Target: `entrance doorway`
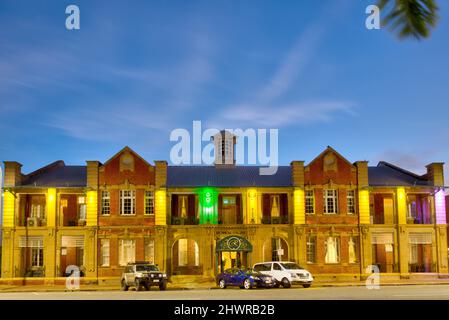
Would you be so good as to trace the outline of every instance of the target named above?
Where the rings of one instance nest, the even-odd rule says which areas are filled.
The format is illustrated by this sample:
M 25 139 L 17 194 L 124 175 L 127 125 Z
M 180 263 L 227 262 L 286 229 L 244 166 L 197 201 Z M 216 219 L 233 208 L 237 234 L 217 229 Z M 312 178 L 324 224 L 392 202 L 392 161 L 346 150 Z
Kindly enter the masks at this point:
M 252 251 L 252 246 L 250 242 L 246 239 L 242 237 L 238 236 L 229 236 L 224 238 L 217 241 L 216 250 L 216 273 L 221 273 L 228 269 L 233 268 L 247 268 L 251 267 L 251 259 L 250 254 Z
M 237 219 L 236 212 L 237 212 L 236 207 L 236 197 L 234 196 L 223 196 L 222 211 L 222 223 L 225 224 L 235 224 L 237 223 Z

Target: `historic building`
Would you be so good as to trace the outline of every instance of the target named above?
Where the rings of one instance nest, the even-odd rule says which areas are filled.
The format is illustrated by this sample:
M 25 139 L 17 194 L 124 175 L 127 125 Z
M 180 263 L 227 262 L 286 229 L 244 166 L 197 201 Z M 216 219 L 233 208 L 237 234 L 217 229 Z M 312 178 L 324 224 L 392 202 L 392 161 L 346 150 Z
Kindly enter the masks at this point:
M 418 175 L 385 162 L 372 167 L 365 161 L 350 162 L 329 146 L 306 166 L 303 161 L 292 161 L 289 166 L 280 166 L 275 175 L 260 175 L 258 166 L 236 166 L 233 160 L 235 137 L 215 136 L 216 163 L 212 166 L 169 166 L 166 161 L 147 162 L 127 146 L 105 162 L 87 161 L 86 166 L 68 166 L 61 160 L 28 174 L 23 174 L 19 162 L 5 162 L 1 282 L 31 283 L 35 282 L 60 283 L 78 266 L 84 281 L 116 281 L 128 261 L 152 261 L 169 274 L 172 281 L 199 281 L 211 278 L 222 270 L 234 266 L 251 266 L 256 262 L 277 260 L 294 261 L 310 270 L 317 279 L 362 279 L 369 275 L 375 265 L 385 277 L 447 277 L 448 272 L 446 210 L 442 163 L 428 164 L 426 174 Z

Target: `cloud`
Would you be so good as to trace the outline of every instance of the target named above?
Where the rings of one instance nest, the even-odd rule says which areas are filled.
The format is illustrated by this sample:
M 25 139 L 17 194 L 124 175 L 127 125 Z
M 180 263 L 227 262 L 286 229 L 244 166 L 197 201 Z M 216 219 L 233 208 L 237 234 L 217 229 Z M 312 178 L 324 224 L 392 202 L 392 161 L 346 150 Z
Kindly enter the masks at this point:
M 274 106 L 259 106 L 252 104 L 234 106 L 227 109 L 220 114 L 221 120 L 224 126 L 228 127 L 233 124 L 238 125 L 250 124 L 260 127 L 281 127 L 285 126 L 310 124 L 320 122 L 328 122 L 332 120 L 333 116 L 337 113 L 353 114 L 352 109 L 354 103 L 342 101 L 309 101 L 290 105 L 276 107 Z
M 95 109 L 87 108 L 77 108 L 54 114 L 49 119 L 41 124 L 61 130 L 64 134 L 75 138 L 93 141 L 107 141 L 111 142 L 124 141 L 138 137 L 144 138 L 158 132 L 163 132 L 168 128 L 168 124 L 172 121 L 168 114 L 156 113 L 152 107 L 134 104 L 129 101 L 119 101 L 112 105 L 110 104 L 99 106 L 97 105 Z
M 300 75 L 302 71 L 307 65 L 317 49 L 325 34 L 325 25 L 320 23 L 309 27 L 302 34 L 280 63 L 278 68 L 272 77 L 259 93 L 257 99 L 259 101 L 270 102 L 275 99 L 278 98 L 289 90 Z
M 289 92 L 293 90 L 298 91 L 298 79 L 302 76 L 304 71 L 312 62 L 317 55 L 320 45 L 324 41 L 328 28 L 334 17 L 339 16 L 336 12 L 343 12 L 345 7 L 340 0 L 326 6 L 319 18 L 302 32 L 286 53 L 280 60 L 272 75 L 260 87 L 247 90 L 245 92 L 254 92 L 248 101 L 247 97 L 242 101 L 238 101 L 225 107 L 219 115 L 206 121 L 215 128 L 224 127 L 231 128 L 238 124 L 250 126 L 278 127 L 331 121 L 336 114 L 343 113 L 347 115 L 354 115 L 353 107 L 356 103 L 349 101 L 315 99 L 311 101 L 304 101 L 288 97 Z

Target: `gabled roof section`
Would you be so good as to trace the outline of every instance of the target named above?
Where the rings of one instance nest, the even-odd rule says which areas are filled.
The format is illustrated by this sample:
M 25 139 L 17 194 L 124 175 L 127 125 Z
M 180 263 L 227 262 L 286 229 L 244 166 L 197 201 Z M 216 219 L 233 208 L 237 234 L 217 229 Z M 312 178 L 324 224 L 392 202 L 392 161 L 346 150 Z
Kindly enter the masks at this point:
M 279 166 L 275 175 L 260 175 L 259 170 L 260 166 L 239 166 L 222 168 L 218 168 L 214 166 L 167 166 L 167 187 L 202 187 L 206 186 L 223 187 L 288 187 L 292 186 L 291 177 L 291 166 Z
M 317 156 L 310 162 L 304 167 L 308 167 L 309 166 L 320 158 L 324 156 L 326 153 L 331 152 L 335 153 L 338 157 L 344 160 L 349 166 L 353 167 L 354 165 L 333 148 L 329 146 L 327 146 L 327 148 Z
M 149 166 L 153 166 L 143 158 L 136 152 L 129 147 L 127 146 L 126 146 L 119 151 L 103 164 L 101 165 L 104 166 L 105 166 L 122 153 L 126 151 L 127 151 L 131 153 L 141 160 L 146 164 Z
M 23 176 L 21 186 L 32 187 L 85 187 L 87 179 L 87 171 L 86 166 L 66 166 L 62 160 L 58 160 L 29 174 Z
M 376 167 L 368 167 L 368 180 L 370 186 L 430 186 L 431 184 L 424 176 L 416 174 L 405 169 L 399 167 L 390 163 L 384 161 L 380 161 Z

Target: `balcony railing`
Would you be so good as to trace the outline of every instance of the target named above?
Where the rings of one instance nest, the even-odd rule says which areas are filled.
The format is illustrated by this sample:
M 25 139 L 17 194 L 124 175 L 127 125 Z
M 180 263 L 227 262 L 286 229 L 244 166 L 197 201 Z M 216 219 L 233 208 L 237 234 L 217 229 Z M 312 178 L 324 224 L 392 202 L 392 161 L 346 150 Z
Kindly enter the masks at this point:
M 174 225 L 198 225 L 200 220 L 195 217 L 171 217 L 171 224 Z
M 409 266 L 409 272 L 414 273 L 423 273 L 427 272 L 432 273 L 430 272 L 435 272 L 436 268 L 436 267 L 435 263 L 429 264 L 431 263 L 410 263 Z
M 288 224 L 289 222 L 289 217 L 287 216 L 281 216 L 277 217 L 263 217 L 262 220 L 262 224 Z
M 235 224 L 243 224 L 243 217 L 240 216 L 236 218 L 235 223 Z M 219 217 L 218 224 L 234 224 L 234 223 L 230 223 L 226 222 L 226 223 Z

